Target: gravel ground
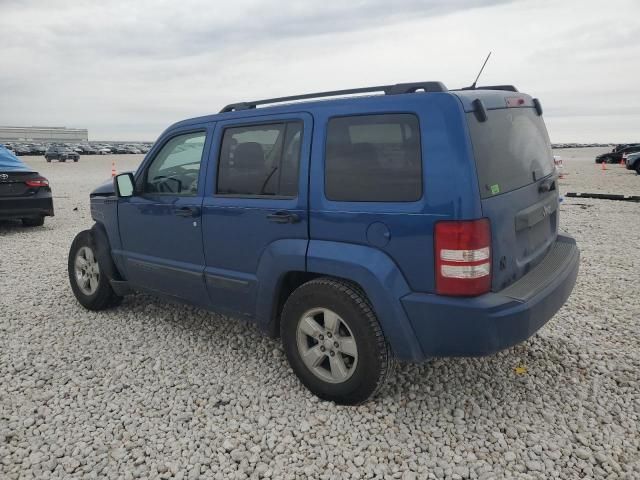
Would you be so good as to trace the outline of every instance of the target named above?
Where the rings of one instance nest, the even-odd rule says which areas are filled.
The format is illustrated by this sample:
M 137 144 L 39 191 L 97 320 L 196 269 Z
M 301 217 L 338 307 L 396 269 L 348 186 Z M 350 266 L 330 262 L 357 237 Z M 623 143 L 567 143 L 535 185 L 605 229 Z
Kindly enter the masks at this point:
M 399 365 L 388 388 L 375 400 L 360 407 L 342 407 L 318 400 L 303 388 L 291 372 L 278 342 L 262 337 L 253 326 L 199 310 L 166 304 L 146 296 L 129 297 L 118 309 L 100 313 L 85 312 L 74 300 L 66 276 L 67 251 L 75 233 L 90 226 L 88 192 L 110 175 L 111 157 L 83 157 L 79 163 L 47 164 L 40 158 L 25 159 L 52 181 L 57 216 L 46 221 L 44 228 L 25 229 L 16 223 L 0 223 L 0 479 L 35 478 L 376 478 L 563 478 L 640 478 L 640 326 L 640 263 L 637 245 L 640 234 L 640 204 L 586 199 L 565 199 L 561 211 L 563 227 L 577 238 L 582 252 L 582 266 L 576 289 L 567 304 L 534 338 L 505 352 L 483 359 L 437 359 L 422 365 Z M 592 161 L 598 149 L 557 151 L 565 160 L 566 177 L 560 190 L 639 194 L 640 177 L 614 164 L 604 173 Z M 116 156 L 118 170 L 134 169 L 142 156 Z

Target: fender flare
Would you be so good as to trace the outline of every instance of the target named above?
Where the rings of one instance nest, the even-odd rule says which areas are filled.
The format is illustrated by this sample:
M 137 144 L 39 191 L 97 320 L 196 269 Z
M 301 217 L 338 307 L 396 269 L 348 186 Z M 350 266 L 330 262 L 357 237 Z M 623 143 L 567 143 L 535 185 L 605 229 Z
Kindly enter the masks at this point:
M 255 303 L 255 316 L 258 326 L 264 331 L 272 335 L 276 334 L 273 330 L 278 293 L 283 279 L 287 273 L 295 271 L 304 272 L 306 268 L 306 256 L 308 244 L 308 239 L 280 239 L 269 244 L 260 257 L 256 273 L 258 288 Z
M 310 240 L 307 257 L 307 271 L 324 275 L 342 278 L 356 283 L 363 289 L 373 307 L 385 336 L 391 347 L 395 357 L 401 360 L 415 361 L 424 359 L 424 355 L 400 299 L 412 292 L 401 271 L 390 257 L 381 250 L 363 245 L 315 240 Z
M 98 222 L 96 222 L 89 231 L 90 231 L 94 244 L 95 244 L 96 254 L 100 267 L 109 279 L 110 280 L 120 281 L 124 280 L 116 266 L 111 255 L 111 249 L 105 226 Z

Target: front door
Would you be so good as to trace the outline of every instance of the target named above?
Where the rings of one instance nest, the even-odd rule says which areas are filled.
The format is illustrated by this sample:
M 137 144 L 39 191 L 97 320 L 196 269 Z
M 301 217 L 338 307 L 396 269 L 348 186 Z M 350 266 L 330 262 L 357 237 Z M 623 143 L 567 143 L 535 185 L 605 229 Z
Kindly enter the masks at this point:
M 308 166 L 312 120 L 309 114 L 300 113 L 256 117 L 217 123 L 214 143 L 217 153 L 217 167 L 203 202 L 203 225 L 205 260 L 205 277 L 212 304 L 220 310 L 253 316 L 256 308 L 256 295 L 262 283 L 273 281 L 279 267 L 288 260 L 287 269 L 304 271 L 308 234 L 308 212 L 307 208 Z M 275 262 L 279 265 L 266 267 Z
M 138 288 L 176 297 L 202 305 L 208 305 L 208 298 L 203 278 L 204 258 L 201 221 L 202 217 L 203 181 L 207 155 L 207 132 L 204 126 L 202 130 L 182 132 L 166 136 L 159 149 L 154 149 L 153 155 L 136 174 L 136 193 L 133 197 L 119 199 L 118 218 L 127 278 L 131 285 Z

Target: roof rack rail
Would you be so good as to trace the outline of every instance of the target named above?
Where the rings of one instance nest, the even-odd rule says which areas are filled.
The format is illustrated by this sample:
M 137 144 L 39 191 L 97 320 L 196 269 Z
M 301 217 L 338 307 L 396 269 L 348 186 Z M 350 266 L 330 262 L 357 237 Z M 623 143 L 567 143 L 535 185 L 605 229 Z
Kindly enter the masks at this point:
M 257 108 L 256 106 L 261 105 L 317 98 L 330 97 L 365 93 L 382 92 L 386 95 L 393 95 L 410 93 L 414 93 L 418 91 L 433 92 L 445 92 L 448 90 L 442 82 L 432 81 L 423 82 L 407 83 L 350 89 L 321 92 L 299 95 L 290 96 L 229 104 L 222 109 L 220 113 Z
M 460 89 L 463 90 L 500 90 L 507 91 L 518 92 L 518 90 L 515 86 L 511 85 L 491 85 L 487 86 L 467 87 Z

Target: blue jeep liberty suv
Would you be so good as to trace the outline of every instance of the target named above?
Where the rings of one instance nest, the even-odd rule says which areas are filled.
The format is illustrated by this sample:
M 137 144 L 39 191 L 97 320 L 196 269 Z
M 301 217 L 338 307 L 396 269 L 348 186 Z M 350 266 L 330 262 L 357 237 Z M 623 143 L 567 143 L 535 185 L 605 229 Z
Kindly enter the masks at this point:
M 306 387 L 321 398 L 348 405 L 366 401 L 381 389 L 395 359 L 419 361 L 431 356 L 473 356 L 490 354 L 528 339 L 551 318 L 570 296 L 578 274 L 579 252 L 574 239 L 558 232 L 559 208 L 557 178 L 540 102 L 508 85 L 449 90 L 438 81 L 345 90 L 230 104 L 217 114 L 177 122 L 162 134 L 135 173 L 123 173 L 91 193 L 92 229 L 79 233 L 71 245 L 68 266 L 71 287 L 81 305 L 95 311 L 116 305 L 126 293 L 146 292 L 255 322 L 268 335 L 281 337 L 290 366 Z

